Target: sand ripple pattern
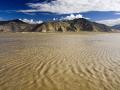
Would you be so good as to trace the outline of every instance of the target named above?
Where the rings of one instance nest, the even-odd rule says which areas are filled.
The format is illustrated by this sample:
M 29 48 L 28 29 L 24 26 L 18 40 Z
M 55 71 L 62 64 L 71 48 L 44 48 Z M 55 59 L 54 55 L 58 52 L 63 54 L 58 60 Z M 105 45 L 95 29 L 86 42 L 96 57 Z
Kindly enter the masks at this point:
M 103 34 L 91 34 L 87 33 L 83 34 L 76 34 L 68 33 L 64 34 L 54 33 L 47 33 L 49 34 L 41 33 L 9 33 L 7 34 L 0 34 L 0 90 L 120 90 L 120 34 L 115 33 Z

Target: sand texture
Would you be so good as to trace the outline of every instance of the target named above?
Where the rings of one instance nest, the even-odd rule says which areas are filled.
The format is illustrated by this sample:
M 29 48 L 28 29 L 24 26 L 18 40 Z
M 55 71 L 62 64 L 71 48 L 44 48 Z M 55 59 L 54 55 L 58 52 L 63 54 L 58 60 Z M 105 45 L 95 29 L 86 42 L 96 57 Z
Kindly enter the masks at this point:
M 0 36 L 0 90 L 120 90 L 120 34 L 118 33 L 86 33 L 82 34 L 70 33 L 19 33 L 1 33 Z

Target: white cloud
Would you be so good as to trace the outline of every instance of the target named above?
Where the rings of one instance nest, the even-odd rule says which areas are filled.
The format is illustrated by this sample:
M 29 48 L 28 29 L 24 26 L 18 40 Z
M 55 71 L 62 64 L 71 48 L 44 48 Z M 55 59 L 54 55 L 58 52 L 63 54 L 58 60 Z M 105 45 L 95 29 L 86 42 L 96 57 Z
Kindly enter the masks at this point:
M 53 18 L 53 21 L 58 20 L 58 18 Z
M 26 10 L 21 10 L 18 12 L 49 12 L 61 14 L 64 14 L 77 13 L 91 11 L 120 11 L 120 0 L 54 0 L 54 1 L 41 3 L 30 3 L 26 4 L 32 9 Z
M 70 16 L 62 17 L 61 20 L 71 20 L 81 18 L 82 18 L 84 17 L 80 14 L 75 15 L 73 14 L 68 15 Z
M 59 18 L 53 18 L 53 21 L 60 20 L 71 20 L 80 18 L 91 19 L 89 18 L 83 17 L 83 15 L 79 14 L 74 15 L 76 14 L 70 14 L 67 16 L 63 17 L 63 16 Z
M 80 18 L 91 19 L 89 18 L 83 17 L 83 15 L 79 14 L 73 15 L 75 14 L 71 14 L 65 17 L 61 17 L 60 20 L 71 20 Z
M 119 15 L 120 15 L 120 12 L 114 14 Z
M 35 21 L 32 19 L 28 20 L 30 19 L 20 19 L 21 21 L 32 24 L 39 24 L 43 22 L 44 21 L 38 20 L 40 21 Z
M 96 22 L 108 25 L 109 26 L 113 26 L 119 24 L 120 24 L 120 18 L 116 18 L 118 19 L 112 19 L 104 20 L 96 21 Z

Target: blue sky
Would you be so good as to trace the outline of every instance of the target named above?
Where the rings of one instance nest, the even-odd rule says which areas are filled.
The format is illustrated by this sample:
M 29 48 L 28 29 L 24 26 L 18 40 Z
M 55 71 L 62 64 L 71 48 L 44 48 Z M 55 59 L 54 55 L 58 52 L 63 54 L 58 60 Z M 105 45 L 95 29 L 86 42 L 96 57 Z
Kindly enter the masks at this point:
M 35 21 L 47 21 L 55 19 L 57 20 L 62 19 L 70 19 L 72 16 L 72 19 L 81 17 L 89 19 L 92 21 L 97 21 L 95 22 L 103 23 L 109 25 L 120 24 L 120 0 L 108 0 L 104 1 L 98 0 L 76 0 L 78 1 L 72 0 L 3 0 L 1 1 L 0 2 L 0 20 L 4 20 L 19 19 L 25 19 L 29 20 L 32 19 Z

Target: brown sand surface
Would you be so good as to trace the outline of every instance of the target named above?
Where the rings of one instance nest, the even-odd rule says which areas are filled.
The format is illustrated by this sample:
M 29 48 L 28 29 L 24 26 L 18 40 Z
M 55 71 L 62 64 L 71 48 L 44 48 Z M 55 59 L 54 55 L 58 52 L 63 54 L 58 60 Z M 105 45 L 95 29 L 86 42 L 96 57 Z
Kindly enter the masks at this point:
M 73 33 L 20 33 L 0 33 L 0 90 L 120 90 L 120 34 L 118 33 L 77 33 L 79 34 Z

